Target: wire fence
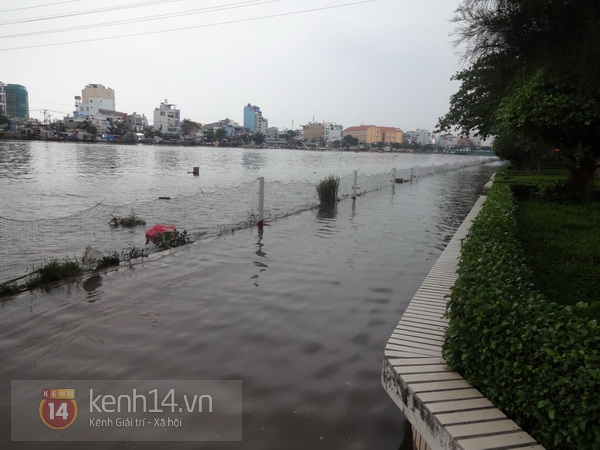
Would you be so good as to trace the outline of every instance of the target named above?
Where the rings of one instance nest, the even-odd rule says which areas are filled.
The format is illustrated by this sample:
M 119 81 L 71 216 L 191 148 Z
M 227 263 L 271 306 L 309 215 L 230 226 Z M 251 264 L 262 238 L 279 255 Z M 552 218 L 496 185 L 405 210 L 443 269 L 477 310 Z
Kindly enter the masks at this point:
M 146 240 L 145 230 L 155 224 L 173 225 L 180 231 L 185 230 L 190 241 L 205 239 L 256 225 L 258 217 L 258 180 L 236 186 L 188 196 L 182 195 L 171 198 L 161 198 L 148 202 L 135 202 L 124 205 L 114 205 L 100 203 L 90 208 L 62 218 L 27 221 L 0 218 L 0 262 L 0 284 L 7 284 L 26 278 L 51 261 L 72 261 L 84 264 L 93 253 L 95 261 L 104 256 L 117 255 L 121 261 L 147 256 L 161 249 Z M 264 182 L 264 220 L 268 222 L 315 208 L 319 205 L 316 193 L 316 183 L 269 181 Z M 414 179 L 496 161 L 497 157 L 477 160 L 410 168 L 372 175 L 358 175 L 357 195 L 381 189 L 397 181 L 410 181 Z M 353 173 L 340 177 L 338 196 L 343 199 L 352 195 L 354 179 Z M 144 220 L 147 225 L 129 228 L 109 225 L 113 219 L 133 216 Z

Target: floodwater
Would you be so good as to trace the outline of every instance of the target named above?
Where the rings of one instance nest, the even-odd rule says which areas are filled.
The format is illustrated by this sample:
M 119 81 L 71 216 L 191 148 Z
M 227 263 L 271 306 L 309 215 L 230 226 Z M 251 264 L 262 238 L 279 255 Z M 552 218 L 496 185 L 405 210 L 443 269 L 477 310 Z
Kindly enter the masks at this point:
M 384 346 L 416 290 L 498 166 L 488 164 L 425 177 L 340 202 L 333 211 L 312 210 L 272 222 L 260 233 L 254 228 L 172 250 L 164 256 L 47 290 L 24 294 L 0 304 L 0 448 L 12 449 L 383 449 L 397 450 L 404 440 L 405 420 L 380 384 Z M 61 379 L 243 380 L 243 442 L 84 442 L 10 442 L 10 380 Z M 165 431 L 165 438 L 176 440 L 176 431 Z

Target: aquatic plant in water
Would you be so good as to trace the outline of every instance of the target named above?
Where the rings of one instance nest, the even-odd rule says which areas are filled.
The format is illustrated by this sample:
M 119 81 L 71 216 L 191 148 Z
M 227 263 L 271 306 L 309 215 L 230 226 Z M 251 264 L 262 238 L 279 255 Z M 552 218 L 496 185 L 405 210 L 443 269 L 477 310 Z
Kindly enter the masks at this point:
M 138 226 L 142 226 L 146 225 L 146 221 L 137 216 L 135 212 L 131 211 L 130 215 L 122 217 L 116 216 L 114 214 L 108 224 L 115 227 L 121 226 L 127 228 L 132 228 Z
M 319 182 L 316 187 L 317 194 L 320 202 L 320 206 L 333 205 L 336 203 L 340 180 L 340 178 L 334 175 L 330 175 Z

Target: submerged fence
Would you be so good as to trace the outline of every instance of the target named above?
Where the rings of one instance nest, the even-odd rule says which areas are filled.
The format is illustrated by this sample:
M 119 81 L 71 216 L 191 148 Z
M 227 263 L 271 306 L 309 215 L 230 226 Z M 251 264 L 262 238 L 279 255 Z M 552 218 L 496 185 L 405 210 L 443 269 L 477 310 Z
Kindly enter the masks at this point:
M 48 262 L 66 260 L 81 263 L 83 258 L 92 252 L 96 255 L 110 256 L 116 254 L 123 260 L 148 255 L 157 249 L 154 244 L 146 242 L 145 229 L 155 224 L 174 225 L 180 231 L 185 230 L 191 241 L 212 237 L 255 225 L 259 219 L 259 181 L 232 187 L 188 196 L 184 195 L 147 202 L 135 202 L 125 205 L 98 204 L 88 209 L 63 218 L 25 221 L 0 218 L 0 284 L 6 284 L 26 277 Z M 373 175 L 360 175 L 356 186 L 354 173 L 340 177 L 338 196 L 342 198 L 352 196 L 354 186 L 358 195 L 381 189 L 394 183 L 394 178 L 409 181 L 422 177 L 496 161 L 496 158 L 483 159 L 404 169 Z M 316 195 L 316 183 L 267 181 L 264 184 L 264 218 L 267 222 L 314 208 L 319 205 Z M 146 226 L 127 228 L 109 225 L 114 217 L 127 217 L 133 214 L 146 221 Z

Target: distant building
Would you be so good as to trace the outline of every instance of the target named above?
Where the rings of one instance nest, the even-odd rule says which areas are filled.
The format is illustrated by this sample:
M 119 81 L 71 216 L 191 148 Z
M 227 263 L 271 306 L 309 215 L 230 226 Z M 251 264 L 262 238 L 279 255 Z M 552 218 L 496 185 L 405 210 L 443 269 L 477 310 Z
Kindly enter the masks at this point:
M 373 125 L 362 125 L 358 126 L 347 127 L 344 131 L 344 135 L 349 135 L 357 139 L 360 144 L 370 144 L 376 142 L 376 127 Z
M 266 131 L 268 127 L 268 120 L 262 116 L 262 113 L 259 106 L 254 106 L 249 103 L 248 105 L 244 107 L 244 121 L 243 125 L 249 132 L 266 134 Z
M 176 109 L 176 105 L 170 104 L 166 100 L 161 103 L 160 107 L 155 108 L 154 113 L 154 129 L 161 132 L 164 135 L 173 135 L 180 134 L 180 110 Z
M 16 118 L 29 119 L 29 111 L 28 92 L 24 86 L 16 84 L 6 84 L 4 87 L 6 114 L 7 115 L 12 118 Z
M 75 110 L 73 113 L 73 120 L 78 123 L 88 120 L 96 126 L 100 135 L 107 134 L 113 125 L 119 122 L 127 121 L 127 113 L 115 111 L 115 92 L 112 88 L 106 87 L 101 84 L 87 84 L 82 90 L 82 96 L 74 96 L 75 102 Z
M 435 144 L 447 149 L 450 148 L 455 147 L 459 139 L 458 137 L 451 134 L 443 134 L 439 135 L 434 138 Z
M 402 143 L 404 139 L 404 134 L 402 130 L 398 128 L 392 127 L 377 127 L 376 134 L 376 143 L 392 144 L 395 143 Z
M 348 127 L 344 131 L 344 135 L 348 135 L 352 136 L 358 140 L 360 144 L 368 144 L 383 143 L 387 144 L 398 143 L 402 143 L 404 134 L 401 129 L 392 127 L 380 127 L 373 125 L 363 125 L 359 126 Z
M 418 129 L 415 131 L 406 131 L 404 137 L 406 142 L 410 143 L 415 144 L 427 145 L 432 143 L 432 134 L 429 130 Z
M 212 131 L 214 132 L 218 129 L 223 129 L 225 132 L 227 137 L 233 137 L 241 135 L 245 133 L 246 129 L 233 120 L 227 118 L 217 122 L 205 124 L 202 128 L 206 131 Z
M 145 128 L 148 127 L 148 121 L 145 115 L 134 112 L 133 114 L 128 114 L 126 118 L 126 122 L 128 130 L 133 133 L 143 133 Z
M 115 111 L 115 91 L 100 84 L 87 84 L 82 91 L 82 96 L 75 96 L 75 105 L 74 118 L 77 119 L 95 118 L 97 116 L 101 115 L 100 110 L 111 111 Z
M 0 83 L 0 115 L 7 115 L 6 95 L 5 90 L 5 84 L 1 82 Z
M 331 122 L 324 122 L 324 139 L 326 143 L 330 143 L 336 141 L 341 141 L 343 134 L 343 126 L 341 125 L 335 124 Z
M 321 123 L 309 123 L 303 126 L 304 132 L 304 140 L 309 143 L 313 142 L 317 142 L 324 141 L 324 125 Z

